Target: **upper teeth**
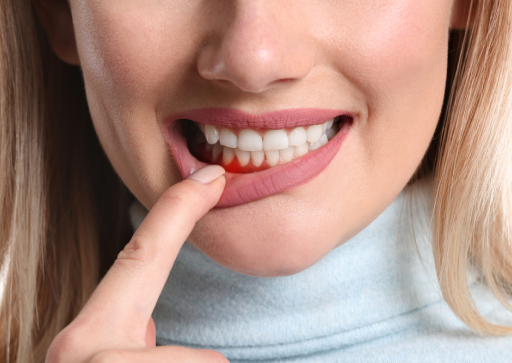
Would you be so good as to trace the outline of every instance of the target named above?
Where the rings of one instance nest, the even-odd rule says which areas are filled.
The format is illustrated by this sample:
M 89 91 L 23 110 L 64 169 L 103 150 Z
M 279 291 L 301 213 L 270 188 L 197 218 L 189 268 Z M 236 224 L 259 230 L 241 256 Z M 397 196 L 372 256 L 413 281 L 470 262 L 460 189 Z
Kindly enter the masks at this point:
M 240 150 L 249 151 L 259 151 L 263 150 L 263 143 L 262 138 L 256 131 L 249 129 L 245 129 L 240 131 L 237 144 Z
M 204 133 L 206 137 L 208 143 L 213 145 L 214 144 L 219 140 L 219 133 L 216 127 L 211 125 L 206 125 L 204 127 L 205 129 Z
M 204 150 L 212 152 L 212 161 L 216 162 L 222 153 L 222 161 L 224 165 L 229 165 L 236 157 L 241 167 L 246 166 L 251 160 L 255 167 L 260 167 L 265 159 L 270 166 L 291 161 L 295 158 L 300 157 L 324 145 L 335 136 L 338 131 L 338 126 L 332 119 L 322 124 L 305 127 L 297 127 L 293 129 L 267 130 L 259 130 L 247 129 L 237 130 L 226 128 L 218 128 L 212 125 L 199 124 L 207 142 Z M 204 144 L 204 138 L 198 142 Z
M 291 147 L 298 147 L 303 145 L 308 142 L 311 149 L 318 148 L 324 144 L 332 137 L 335 132 L 332 128 L 333 122 L 333 118 L 323 124 L 306 127 L 297 127 L 287 132 L 285 129 L 276 130 L 256 131 L 252 129 L 247 129 L 239 130 L 238 135 L 236 130 L 225 128 L 218 129 L 215 125 L 201 125 L 201 129 L 205 136 L 208 143 L 213 145 L 219 141 L 221 145 L 231 148 L 237 148 L 242 151 L 254 152 L 257 151 L 276 151 L 288 149 Z

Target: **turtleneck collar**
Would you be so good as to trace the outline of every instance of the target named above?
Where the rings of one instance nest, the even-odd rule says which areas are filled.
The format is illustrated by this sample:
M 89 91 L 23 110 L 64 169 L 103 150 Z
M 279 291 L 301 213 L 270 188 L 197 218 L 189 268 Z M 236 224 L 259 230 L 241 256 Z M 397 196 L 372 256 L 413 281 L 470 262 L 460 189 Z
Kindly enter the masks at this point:
M 157 343 L 164 345 L 180 345 L 218 350 L 231 361 L 269 361 L 301 356 L 311 356 L 334 350 L 351 350 L 359 347 L 388 342 L 427 330 L 436 330 L 446 323 L 459 324 L 453 316 L 438 318 L 439 309 L 450 313 L 440 295 L 433 266 L 430 242 L 430 222 L 432 191 L 431 179 L 415 184 L 411 199 L 407 188 L 369 225 L 356 236 L 331 252 L 315 265 L 296 275 L 272 278 L 254 277 L 237 273 L 220 266 L 190 244 L 185 243 L 176 261 L 153 314 L 157 329 Z

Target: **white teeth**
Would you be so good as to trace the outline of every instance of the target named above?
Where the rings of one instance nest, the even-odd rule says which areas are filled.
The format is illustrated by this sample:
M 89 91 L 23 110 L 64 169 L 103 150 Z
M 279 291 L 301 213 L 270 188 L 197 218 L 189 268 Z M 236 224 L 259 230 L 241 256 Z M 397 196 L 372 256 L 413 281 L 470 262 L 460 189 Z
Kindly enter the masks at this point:
M 322 125 L 314 125 L 307 128 L 306 135 L 307 141 L 311 143 L 315 143 L 319 140 L 323 133 L 322 129 Z
M 218 141 L 219 141 L 219 133 L 216 127 L 212 125 L 205 125 L 204 128 L 204 132 L 208 143 L 213 145 L 214 144 Z
M 306 132 L 304 128 L 302 127 L 298 127 L 294 129 L 293 129 L 288 136 L 289 145 L 292 146 L 299 146 L 303 144 L 307 141 L 306 136 Z
M 217 142 L 214 146 L 213 144 L 212 154 L 213 162 L 215 162 L 223 150 L 223 146 L 218 143 Z
M 245 129 L 240 132 L 238 139 L 238 147 L 240 150 L 251 151 L 259 151 L 263 149 L 263 143 L 262 138 L 256 131 L 249 129 Z
M 221 152 L 223 165 L 228 165 L 237 157 L 239 164 L 243 167 L 248 165 L 250 161 L 257 167 L 261 166 L 266 157 L 269 166 L 277 166 L 280 162 L 287 163 L 323 146 L 336 135 L 339 130 L 338 124 L 334 124 L 334 118 L 320 125 L 314 125 L 307 127 L 296 127 L 288 134 L 284 129 L 278 130 L 257 131 L 252 129 L 241 129 L 237 138 L 235 131 L 227 128 L 218 128 L 212 125 L 198 124 L 204 135 L 196 135 L 195 139 L 198 144 L 204 144 L 205 151 L 212 151 L 212 163 L 218 162 Z
M 309 150 L 311 151 L 315 150 L 324 145 L 328 142 L 328 138 L 326 134 L 322 134 L 321 138 L 316 142 L 309 145 Z
M 278 150 L 265 150 L 265 155 L 268 162 L 270 166 L 275 166 L 278 164 L 280 155 Z
M 250 152 L 248 151 L 240 150 L 239 148 L 235 148 L 234 151 L 239 163 L 242 167 L 245 166 L 249 163 L 251 156 Z
M 289 144 L 288 141 L 288 137 L 285 130 L 270 130 L 265 133 L 263 140 L 263 149 L 266 151 L 282 150 L 283 149 L 288 148 Z
M 250 152 L 253 163 L 256 167 L 260 167 L 263 162 L 265 157 L 265 155 L 264 151 L 260 150 L 261 151 L 254 151 Z
M 223 150 L 223 162 L 225 165 L 229 165 L 233 160 L 235 156 L 235 154 L 234 149 L 228 147 L 224 147 Z
M 309 146 L 307 142 L 304 143 L 304 144 L 295 147 L 294 152 L 295 157 L 299 157 L 304 155 L 308 153 L 309 151 Z
M 280 150 L 279 153 L 281 158 L 285 163 L 290 161 L 292 160 L 294 155 L 294 151 L 295 147 L 293 146 L 288 147 L 288 148 Z
M 322 146 L 321 140 L 318 140 L 318 141 L 314 143 L 310 143 L 309 146 L 309 151 L 312 151 L 317 149 Z
M 220 144 L 228 147 L 233 149 L 237 147 L 237 136 L 230 130 L 226 128 L 222 128 L 220 132 L 220 136 L 219 138 Z
M 327 144 L 328 140 L 327 136 L 324 134 L 323 134 L 320 139 L 319 141 L 321 145 L 322 146 L 326 144 Z

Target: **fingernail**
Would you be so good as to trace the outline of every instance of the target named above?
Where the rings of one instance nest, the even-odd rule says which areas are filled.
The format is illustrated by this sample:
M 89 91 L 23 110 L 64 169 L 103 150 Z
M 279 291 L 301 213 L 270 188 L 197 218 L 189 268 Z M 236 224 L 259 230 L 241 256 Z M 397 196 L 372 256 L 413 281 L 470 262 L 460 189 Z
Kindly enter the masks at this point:
M 202 183 L 207 184 L 225 174 L 225 169 L 218 165 L 208 165 L 196 171 L 190 175 L 187 179 L 191 179 Z

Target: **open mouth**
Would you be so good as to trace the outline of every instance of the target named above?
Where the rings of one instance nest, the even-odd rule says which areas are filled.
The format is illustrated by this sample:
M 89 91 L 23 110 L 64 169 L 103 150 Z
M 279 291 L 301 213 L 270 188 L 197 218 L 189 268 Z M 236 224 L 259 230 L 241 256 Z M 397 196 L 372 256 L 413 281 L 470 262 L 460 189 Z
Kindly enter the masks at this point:
M 194 171 L 209 164 L 222 165 L 226 171 L 226 187 L 217 207 L 227 207 L 249 202 L 281 192 L 310 180 L 321 172 L 335 156 L 353 123 L 353 115 L 343 111 L 310 109 L 284 110 L 258 115 L 249 115 L 237 110 L 225 109 L 202 109 L 185 112 L 168 119 L 166 123 L 166 133 L 170 150 L 184 179 Z
M 300 126 L 292 129 L 281 129 L 277 130 L 265 129 L 254 130 L 250 128 L 242 129 L 235 129 L 199 123 L 191 120 L 179 120 L 181 130 L 187 141 L 187 145 L 191 154 L 204 163 L 222 165 L 227 172 L 236 173 L 252 173 L 262 171 L 280 165 L 288 163 L 309 153 L 327 144 L 339 131 L 340 124 L 347 121 L 345 116 L 338 116 L 319 125 L 313 125 L 305 127 Z

